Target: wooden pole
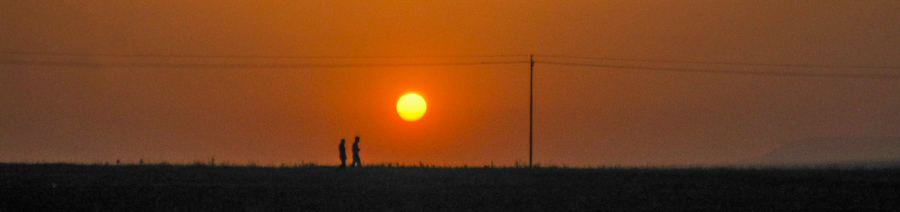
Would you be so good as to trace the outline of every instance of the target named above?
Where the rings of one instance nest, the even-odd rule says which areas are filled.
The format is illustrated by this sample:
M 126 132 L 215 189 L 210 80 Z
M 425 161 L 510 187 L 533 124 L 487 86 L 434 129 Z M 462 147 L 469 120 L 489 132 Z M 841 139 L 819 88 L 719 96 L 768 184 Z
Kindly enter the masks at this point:
M 532 164 L 533 158 L 533 70 L 534 64 L 533 55 L 530 55 L 530 104 L 529 127 L 529 167 L 532 167 L 533 163 Z

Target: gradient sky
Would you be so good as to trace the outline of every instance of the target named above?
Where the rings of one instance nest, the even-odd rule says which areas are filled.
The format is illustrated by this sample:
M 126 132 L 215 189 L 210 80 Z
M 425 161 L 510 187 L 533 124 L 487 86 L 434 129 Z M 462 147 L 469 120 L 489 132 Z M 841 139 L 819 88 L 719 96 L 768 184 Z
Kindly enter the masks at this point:
M 78 162 L 139 161 L 181 163 L 215 160 L 228 163 L 291 164 L 306 162 L 336 165 L 338 140 L 360 135 L 363 162 L 450 165 L 509 165 L 528 162 L 529 67 L 527 63 L 489 65 L 295 68 L 237 68 L 174 66 L 133 67 L 126 64 L 284 64 L 419 63 L 525 61 L 534 53 L 534 161 L 546 165 L 595 166 L 739 164 L 796 141 L 816 137 L 900 137 L 900 81 L 893 79 L 862 79 L 732 75 L 554 65 L 545 62 L 601 63 L 594 61 L 545 57 L 551 55 L 632 59 L 645 61 L 600 61 L 607 64 L 745 71 L 791 71 L 846 74 L 897 73 L 897 69 L 841 68 L 851 66 L 900 67 L 900 1 L 784 0 L 637 1 L 534 1 L 512 0 L 476 1 L 135 1 L 99 0 L 91 1 L 0 1 L 0 142 L 0 162 Z M 417 122 L 402 121 L 393 107 L 400 96 L 410 92 L 421 94 L 429 104 L 427 114 Z M 833 68 L 808 68 L 736 65 L 654 63 L 650 61 L 823 65 Z M 381 56 L 514 55 L 507 58 L 377 58 Z M 247 56 L 234 58 L 160 57 L 168 55 Z M 261 56 L 357 57 L 353 58 L 270 58 Z

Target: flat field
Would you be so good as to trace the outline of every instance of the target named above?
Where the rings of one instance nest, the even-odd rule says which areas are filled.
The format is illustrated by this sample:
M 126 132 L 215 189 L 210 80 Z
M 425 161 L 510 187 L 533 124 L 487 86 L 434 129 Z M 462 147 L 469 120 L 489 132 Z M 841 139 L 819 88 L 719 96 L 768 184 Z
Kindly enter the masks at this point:
M 460 210 L 483 211 L 607 211 L 654 210 L 797 211 L 837 210 L 896 211 L 900 208 L 900 169 L 839 169 L 817 168 L 779 169 L 723 168 L 610 168 L 588 169 L 544 168 L 443 168 L 375 166 L 338 172 L 330 166 L 276 167 L 181 166 L 169 165 L 119 166 L 55 164 L 0 164 L 0 211 L 403 211 L 455 211 Z

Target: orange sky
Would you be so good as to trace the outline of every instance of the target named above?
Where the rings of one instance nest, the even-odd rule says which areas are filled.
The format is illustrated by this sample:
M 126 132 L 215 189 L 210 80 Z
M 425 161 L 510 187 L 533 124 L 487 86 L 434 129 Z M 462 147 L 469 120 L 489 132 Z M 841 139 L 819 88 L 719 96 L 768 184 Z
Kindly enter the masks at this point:
M 408 164 L 469 165 L 528 163 L 528 63 L 487 65 L 313 68 L 240 68 L 128 67 L 113 64 L 170 63 L 255 64 L 339 63 L 424 63 L 502 61 L 528 61 L 526 56 L 503 58 L 368 58 L 399 56 L 484 55 L 535 55 L 534 162 L 549 165 L 591 166 L 638 165 L 738 164 L 797 140 L 813 137 L 900 137 L 900 84 L 897 80 L 816 78 L 682 73 L 554 65 L 541 62 L 560 61 L 543 55 L 560 55 L 674 61 L 692 61 L 843 66 L 900 66 L 900 1 L 476 1 L 264 1 L 2 1 L 0 5 L 0 162 L 101 162 L 117 160 L 185 163 L 213 159 L 223 162 L 269 164 L 311 162 L 336 165 L 338 140 L 360 135 L 363 163 L 399 162 Z M 404 122 L 395 112 L 396 99 L 408 92 L 420 93 L 428 103 L 428 112 L 418 122 Z M 728 70 L 801 71 L 840 73 L 895 73 L 896 69 L 881 70 L 829 68 L 801 69 L 796 68 L 680 64 L 688 68 L 723 68 Z M 115 55 L 300 56 L 363 57 L 338 59 L 147 57 L 119 57 Z M 9 61 L 49 61 L 94 64 L 83 66 L 14 65 Z M 31 55 L 22 52 L 72 53 L 83 56 Z

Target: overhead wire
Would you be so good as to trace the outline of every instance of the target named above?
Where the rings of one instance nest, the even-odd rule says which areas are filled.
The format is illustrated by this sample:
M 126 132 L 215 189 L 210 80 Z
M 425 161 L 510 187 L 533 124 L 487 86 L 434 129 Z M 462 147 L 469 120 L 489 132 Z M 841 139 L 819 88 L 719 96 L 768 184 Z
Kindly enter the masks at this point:
M 9 51 L 0 51 L 0 54 L 13 55 L 20 55 L 39 56 L 37 55 L 52 56 L 81 57 L 100 57 L 123 58 L 206 58 L 229 59 L 416 59 L 439 58 L 503 58 L 528 57 L 529 55 L 510 54 L 508 55 L 501 54 L 489 55 L 430 55 L 418 56 L 406 55 L 384 56 L 300 56 L 278 55 L 188 55 L 145 54 L 106 54 L 84 53 L 48 52 Z
M 857 73 L 850 74 L 848 73 L 824 73 L 820 72 L 816 73 L 802 72 L 768 71 L 729 70 L 713 69 L 684 68 L 668 67 L 633 66 L 625 65 L 617 65 L 597 64 L 562 62 L 555 62 L 549 61 L 543 62 L 535 61 L 536 64 L 542 64 L 591 67 L 601 68 L 658 71 L 671 72 L 694 73 L 719 74 L 732 75 L 745 75 L 768 76 L 797 77 L 826 78 L 839 78 L 862 79 L 884 79 L 895 80 L 900 79 L 900 75 L 896 74 L 879 74 Z
M 9 65 L 53 66 L 82 67 L 112 67 L 135 68 L 191 68 L 214 69 L 289 69 L 312 68 L 342 68 L 365 67 L 404 67 L 427 66 L 460 66 L 483 65 L 520 64 L 528 63 L 528 61 L 492 61 L 470 62 L 438 62 L 416 63 L 360 63 L 338 64 L 312 63 L 276 64 L 255 64 L 225 63 L 221 64 L 207 63 L 100 63 L 78 62 L 40 61 L 0 61 L 0 64 Z
M 780 67 L 812 68 L 835 68 L 858 69 L 900 69 L 900 66 L 871 66 L 849 65 L 830 65 L 808 64 L 795 64 L 773 63 L 753 63 L 731 62 L 721 62 L 699 61 L 687 61 L 665 60 L 630 59 L 628 58 L 598 57 L 568 56 L 560 55 L 534 55 L 535 57 L 539 57 L 561 59 L 599 60 L 606 61 L 642 62 L 647 63 L 660 63 L 683 64 L 714 65 L 746 66 Z
M 528 55 L 513 54 L 507 55 L 448 55 L 426 56 L 263 56 L 241 55 L 163 55 L 141 54 L 97 54 L 53 52 L 26 52 L 2 51 L 0 54 L 27 56 L 101 57 L 122 58 L 169 58 L 222 59 L 293 59 L 304 60 L 327 59 L 477 59 L 477 61 L 397 62 L 337 63 L 312 62 L 266 63 L 256 63 L 236 62 L 224 60 L 213 62 L 193 62 L 189 61 L 173 62 L 129 62 L 115 63 L 63 61 L 17 60 L 0 60 L 0 65 L 41 66 L 94 67 L 157 68 L 237 69 L 264 69 L 339 68 L 368 67 L 448 66 L 496 65 L 513 64 L 527 64 L 532 61 L 527 60 Z M 870 73 L 852 73 L 777 71 L 766 71 L 746 70 L 755 67 L 770 67 L 815 69 L 891 69 L 900 70 L 900 67 L 884 66 L 844 66 L 801 64 L 791 64 L 687 61 L 653 60 L 553 55 L 536 55 L 535 64 L 541 64 L 616 69 L 692 73 L 769 76 L 827 78 L 870 79 L 886 79 L 895 80 L 900 79 L 900 74 Z M 726 69 L 720 68 L 687 68 L 674 66 L 675 64 L 730 66 L 740 66 Z M 646 65 L 633 65 L 611 64 L 584 61 L 613 61 L 637 63 L 642 63 Z

